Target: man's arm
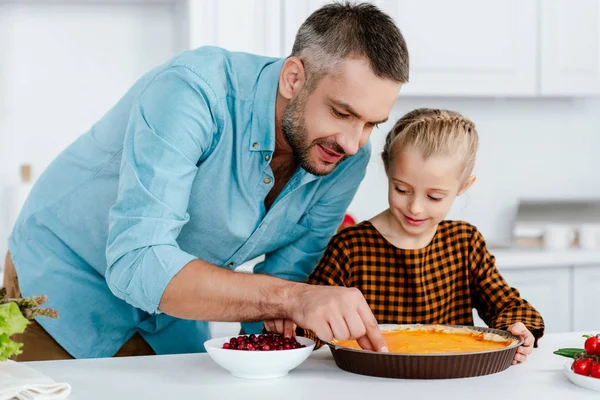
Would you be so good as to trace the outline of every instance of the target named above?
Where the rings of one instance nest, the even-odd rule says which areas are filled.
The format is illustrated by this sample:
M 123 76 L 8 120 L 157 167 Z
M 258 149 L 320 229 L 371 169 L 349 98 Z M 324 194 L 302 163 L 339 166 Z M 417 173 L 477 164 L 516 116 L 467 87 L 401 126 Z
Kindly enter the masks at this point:
M 138 308 L 150 313 L 165 312 L 175 317 L 199 320 L 234 321 L 270 318 L 288 318 L 327 337 L 332 335 L 331 328 L 344 323 L 344 315 L 363 321 L 362 326 L 351 333 L 356 337 L 367 335 L 377 349 L 383 341 L 375 321 L 363 298 L 349 289 L 344 293 L 326 288 L 288 282 L 272 277 L 233 273 L 199 260 L 179 248 L 176 238 L 189 219 L 187 211 L 192 184 L 197 172 L 197 166 L 218 137 L 220 115 L 215 114 L 218 101 L 208 85 L 196 74 L 184 67 L 174 67 L 156 76 L 134 105 L 125 137 L 117 200 L 109 213 L 109 233 L 106 252 L 107 264 L 106 281 L 113 293 Z

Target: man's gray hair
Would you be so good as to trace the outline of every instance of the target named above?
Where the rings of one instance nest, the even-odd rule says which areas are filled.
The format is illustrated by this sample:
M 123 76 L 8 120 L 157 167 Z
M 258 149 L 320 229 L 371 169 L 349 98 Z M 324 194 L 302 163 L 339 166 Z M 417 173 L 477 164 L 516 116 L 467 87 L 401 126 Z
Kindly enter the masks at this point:
M 312 13 L 298 29 L 291 55 L 296 56 L 302 60 L 306 71 L 307 87 L 312 90 L 320 78 L 335 68 L 341 66 L 346 57 L 365 58 L 376 76 L 401 83 L 408 83 L 409 71 L 409 58 L 406 43 L 399 29 L 391 18 L 374 5 L 367 3 L 353 4 L 349 2 L 328 4 Z

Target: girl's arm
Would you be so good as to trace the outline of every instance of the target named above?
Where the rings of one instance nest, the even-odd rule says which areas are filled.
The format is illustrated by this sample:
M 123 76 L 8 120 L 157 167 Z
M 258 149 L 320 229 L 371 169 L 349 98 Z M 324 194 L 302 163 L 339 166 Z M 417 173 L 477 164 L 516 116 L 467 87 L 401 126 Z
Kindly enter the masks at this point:
M 535 338 L 535 346 L 537 341 L 544 333 L 544 322 L 539 312 L 528 302 L 520 296 L 519 291 L 508 284 L 498 271 L 495 264 L 495 257 L 488 252 L 485 242 L 481 234 L 476 229 L 469 245 L 469 264 L 471 280 L 473 305 L 478 311 L 479 315 L 491 328 L 505 330 L 514 323 L 522 322 Z

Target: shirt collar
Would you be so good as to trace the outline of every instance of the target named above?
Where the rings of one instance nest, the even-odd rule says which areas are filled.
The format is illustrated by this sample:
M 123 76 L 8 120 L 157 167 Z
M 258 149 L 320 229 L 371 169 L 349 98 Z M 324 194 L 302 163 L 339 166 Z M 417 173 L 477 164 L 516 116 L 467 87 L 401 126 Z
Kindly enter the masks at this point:
M 252 124 L 249 147 L 250 151 L 268 151 L 273 152 L 275 145 L 275 108 L 279 77 L 285 59 L 279 59 L 265 66 L 262 70 L 259 75 L 255 92 L 252 113 Z
M 249 151 L 267 151 L 273 153 L 275 148 L 275 109 L 279 79 L 280 72 L 286 59 L 279 59 L 265 66 L 259 75 L 253 103 L 251 132 L 249 146 Z M 300 186 L 317 179 L 318 177 L 307 172 L 300 168 L 296 176 L 292 186 Z

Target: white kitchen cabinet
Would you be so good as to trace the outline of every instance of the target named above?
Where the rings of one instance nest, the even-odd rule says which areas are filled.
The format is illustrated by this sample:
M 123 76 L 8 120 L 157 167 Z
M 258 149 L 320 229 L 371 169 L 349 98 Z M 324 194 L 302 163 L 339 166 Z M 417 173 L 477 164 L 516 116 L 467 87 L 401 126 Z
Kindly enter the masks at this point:
M 501 273 L 510 286 L 519 290 L 521 296 L 533 305 L 541 314 L 545 322 L 546 332 L 564 332 L 573 330 L 571 320 L 572 309 L 571 296 L 572 289 L 571 280 L 571 268 L 567 267 L 561 268 L 522 268 L 500 269 Z M 479 326 L 487 326 L 478 316 L 474 309 L 474 325 Z M 600 280 L 600 268 L 597 272 Z
M 566 266 L 563 268 L 529 268 L 502 270 L 501 268 L 501 273 L 511 287 L 518 289 L 521 296 L 533 305 L 541 314 L 545 322 L 546 332 L 565 332 L 571 330 L 571 269 Z
M 537 12 L 535 0 L 499 0 L 482 2 L 478 0 L 454 0 L 450 2 L 445 0 L 371 0 L 395 20 L 406 39 L 410 57 L 410 81 L 400 92 L 405 95 L 490 96 L 533 96 L 536 91 L 537 30 L 536 25 Z M 309 14 L 327 2 L 323 0 L 311 0 L 307 1 L 285 0 L 284 5 L 284 53 L 290 53 L 297 28 Z
M 588 267 L 579 267 L 574 270 L 573 311 L 573 317 L 574 331 L 589 331 L 590 334 L 595 333 L 600 333 L 600 266 L 590 266 Z
M 541 37 L 540 41 L 541 53 L 540 80 L 540 95 L 600 95 L 600 0 L 581 0 L 575 1 L 555 0 L 553 1 L 540 1 L 540 21 Z
M 216 45 L 232 51 L 240 51 L 274 57 L 282 57 L 281 15 L 282 16 L 281 0 L 178 0 L 177 5 L 181 23 L 180 30 L 180 39 L 185 43 L 184 47 L 190 49 L 205 45 Z
M 496 0 L 492 1 L 466 0 L 447 1 L 443 0 L 373 0 L 376 4 L 394 18 L 406 40 L 410 56 L 410 81 L 402 90 L 402 95 L 483 96 L 525 96 L 534 95 L 536 90 L 536 56 L 537 35 L 536 22 L 537 12 L 535 0 Z

